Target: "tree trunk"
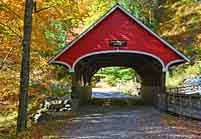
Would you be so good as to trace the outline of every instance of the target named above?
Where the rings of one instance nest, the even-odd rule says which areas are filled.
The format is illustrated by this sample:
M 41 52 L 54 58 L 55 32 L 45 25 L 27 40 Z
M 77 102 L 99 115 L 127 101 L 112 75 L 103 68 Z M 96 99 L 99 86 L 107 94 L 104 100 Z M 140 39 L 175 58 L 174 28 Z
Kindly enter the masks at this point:
M 30 44 L 31 40 L 32 24 L 32 18 L 33 4 L 34 6 L 33 0 L 26 0 L 25 6 L 24 21 L 24 34 L 22 44 L 22 55 L 21 68 L 20 81 L 20 85 L 19 104 L 18 114 L 17 125 L 17 132 L 21 132 L 21 131 L 25 130 L 27 123 L 27 116 L 28 98 L 29 79 L 29 72 L 30 54 Z

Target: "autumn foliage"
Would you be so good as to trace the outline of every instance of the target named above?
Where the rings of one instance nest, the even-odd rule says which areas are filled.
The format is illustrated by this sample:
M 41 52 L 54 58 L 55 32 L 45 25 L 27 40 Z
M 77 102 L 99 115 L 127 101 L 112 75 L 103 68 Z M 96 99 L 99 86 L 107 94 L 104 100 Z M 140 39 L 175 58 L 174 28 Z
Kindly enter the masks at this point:
M 201 33 L 200 29 L 201 23 L 201 2 L 194 0 L 181 0 L 177 1 L 173 0 L 166 0 L 160 3 L 158 0 L 106 0 L 36 0 L 36 2 L 33 13 L 33 27 L 31 47 L 30 86 L 29 96 L 30 100 L 29 110 L 33 111 L 46 96 L 53 95 L 61 95 L 68 94 L 68 87 L 70 84 L 70 78 L 65 68 L 60 66 L 48 65 L 48 60 L 62 49 L 66 43 L 70 41 L 74 38 L 101 16 L 111 7 L 118 2 L 144 23 L 186 54 L 192 57 L 196 56 L 194 61 L 200 61 L 201 43 Z M 0 0 L 0 89 L 0 107 L 1 115 L 11 112 L 16 111 L 18 102 L 21 54 L 21 46 L 23 29 L 24 1 L 22 0 Z M 190 66 L 188 65 L 183 68 L 187 70 Z M 197 74 L 201 73 L 201 71 L 196 70 Z

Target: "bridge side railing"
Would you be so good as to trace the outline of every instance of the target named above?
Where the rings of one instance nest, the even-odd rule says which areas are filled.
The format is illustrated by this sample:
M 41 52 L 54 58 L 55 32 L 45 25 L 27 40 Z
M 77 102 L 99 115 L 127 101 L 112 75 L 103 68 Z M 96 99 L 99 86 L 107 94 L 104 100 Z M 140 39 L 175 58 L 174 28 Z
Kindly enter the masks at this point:
M 193 85 L 191 86 L 183 86 L 174 88 L 170 88 L 166 90 L 170 93 L 188 94 L 192 94 L 201 92 L 201 85 Z
M 180 115 L 189 117 L 194 118 L 201 120 L 201 95 L 198 95 L 199 92 L 201 92 L 201 86 L 197 85 L 198 86 L 194 85 L 195 86 L 179 87 L 175 88 L 167 89 L 168 97 L 168 111 Z

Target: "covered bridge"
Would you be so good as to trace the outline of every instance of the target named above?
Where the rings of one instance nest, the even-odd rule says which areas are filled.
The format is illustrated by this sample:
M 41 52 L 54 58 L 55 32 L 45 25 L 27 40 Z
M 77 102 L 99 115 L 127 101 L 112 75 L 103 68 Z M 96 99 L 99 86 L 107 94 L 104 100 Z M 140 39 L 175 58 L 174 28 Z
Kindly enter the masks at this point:
M 156 99 L 158 103 L 165 103 L 165 95 L 164 91 L 165 87 L 165 72 L 167 72 L 170 66 L 183 63 L 189 61 L 189 59 L 160 37 L 149 29 L 148 27 L 134 17 L 127 11 L 120 6 L 121 5 L 117 5 L 112 8 L 100 19 L 74 40 L 71 43 L 67 44 L 64 50 L 60 52 L 53 58 L 48 63 L 53 63 L 65 65 L 69 70 L 72 74 L 72 98 L 78 100 L 82 100 L 87 101 L 90 99 L 91 89 L 90 84 L 92 76 L 102 67 L 115 66 L 120 66 L 133 68 L 141 77 L 142 81 L 142 86 L 141 91 L 142 97 L 145 103 L 149 103 L 154 104 Z M 164 107 L 165 107 L 165 104 L 158 104 Z

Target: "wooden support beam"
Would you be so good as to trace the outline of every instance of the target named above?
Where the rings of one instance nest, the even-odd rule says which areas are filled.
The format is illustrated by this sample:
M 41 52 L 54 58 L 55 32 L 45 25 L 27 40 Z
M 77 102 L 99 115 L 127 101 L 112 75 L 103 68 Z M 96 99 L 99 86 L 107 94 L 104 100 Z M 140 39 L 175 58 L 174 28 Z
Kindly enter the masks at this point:
M 71 73 L 72 83 L 72 89 L 71 98 L 74 99 L 79 99 L 80 94 L 79 90 L 80 86 L 80 84 L 78 80 L 76 72 L 72 72 L 74 73 Z
M 72 89 L 71 96 L 72 101 L 71 105 L 72 111 L 77 111 L 78 108 L 80 104 L 80 89 L 81 89 L 80 85 L 78 81 L 78 78 L 76 72 L 72 72 L 74 73 L 71 73 L 72 82 L 72 86 L 71 91 Z
M 162 92 L 160 93 L 167 93 L 165 92 L 166 90 L 166 72 L 162 72 L 161 75 L 161 88 Z
M 166 88 L 165 84 L 166 80 L 166 72 L 163 72 L 161 75 L 161 82 L 160 89 L 157 95 L 158 102 L 157 106 L 158 105 L 159 110 L 163 111 L 164 112 L 168 110 L 168 94 L 165 92 Z

